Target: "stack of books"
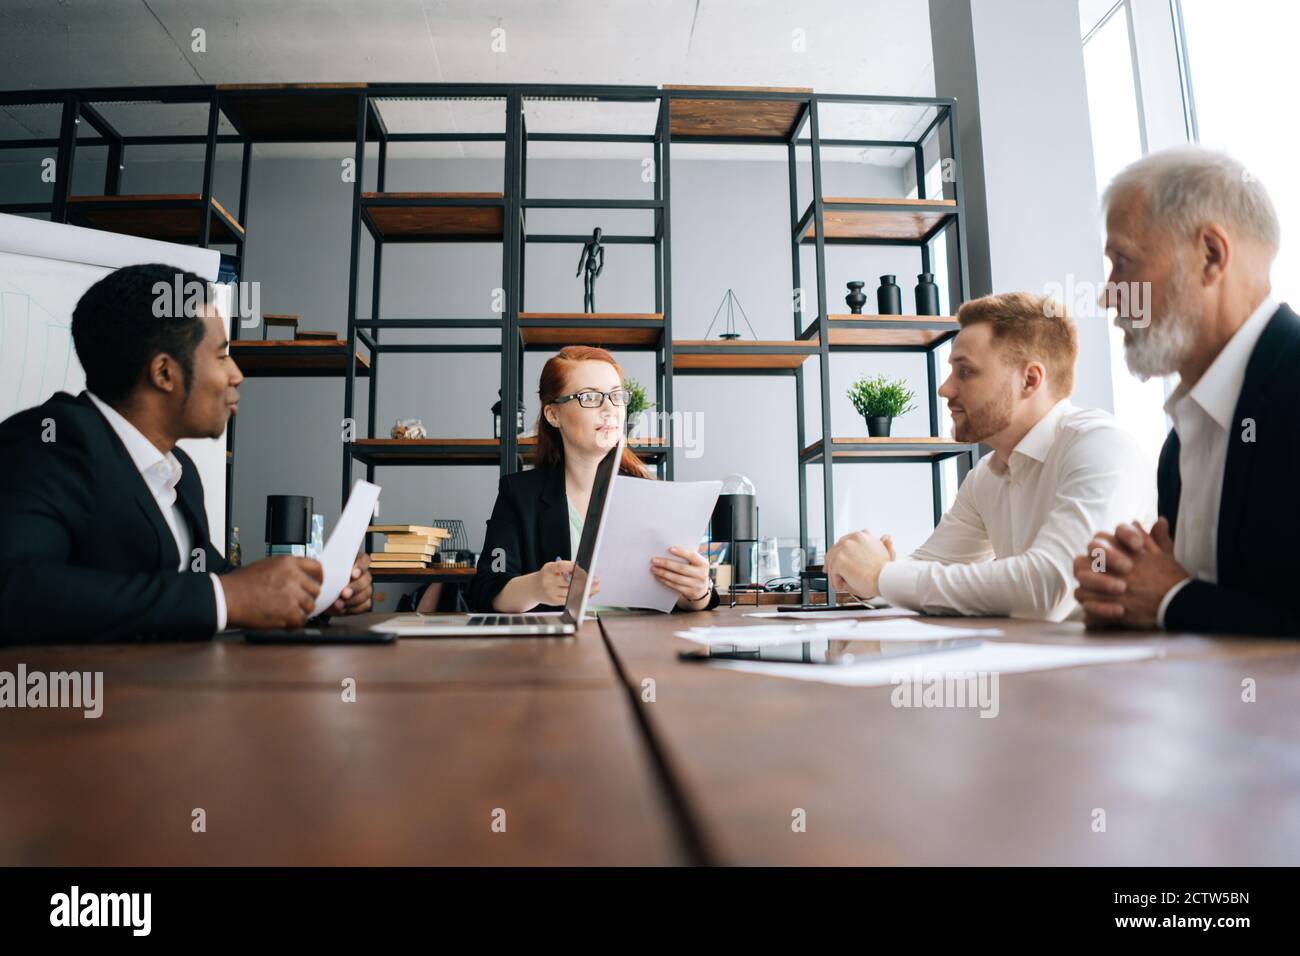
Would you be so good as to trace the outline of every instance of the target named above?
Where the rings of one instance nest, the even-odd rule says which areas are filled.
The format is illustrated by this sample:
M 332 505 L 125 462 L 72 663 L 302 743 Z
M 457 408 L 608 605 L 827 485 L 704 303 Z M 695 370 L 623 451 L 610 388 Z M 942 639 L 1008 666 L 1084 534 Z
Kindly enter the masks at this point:
M 450 532 L 443 528 L 414 525 L 393 524 L 389 525 L 370 525 L 367 531 L 386 535 L 383 550 L 371 554 L 371 565 L 373 570 L 407 569 L 427 568 L 437 552 L 441 540 L 450 537 Z

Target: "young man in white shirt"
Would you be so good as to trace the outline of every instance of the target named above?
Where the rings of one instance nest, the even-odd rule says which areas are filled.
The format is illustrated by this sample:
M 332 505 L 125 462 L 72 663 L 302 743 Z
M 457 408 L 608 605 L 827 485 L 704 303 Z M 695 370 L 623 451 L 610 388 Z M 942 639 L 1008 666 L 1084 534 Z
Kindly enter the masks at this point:
M 1123 170 L 1106 190 L 1107 253 L 1113 265 L 1108 291 L 1137 282 L 1149 286 L 1150 324 L 1137 324 L 1121 313 L 1114 323 L 1124 330 L 1126 363 L 1141 378 L 1178 373 L 1180 382 L 1164 406 L 1174 425 L 1161 454 L 1158 480 L 1160 521 L 1153 527 L 1132 520 L 1098 536 L 1074 562 L 1088 625 L 1276 635 L 1300 634 L 1300 562 L 1294 549 L 1300 526 L 1294 501 L 1300 470 L 1300 316 L 1271 297 L 1270 269 L 1281 242 L 1278 218 L 1264 186 L 1239 163 L 1223 154 L 1193 146 L 1153 153 Z
M 1076 327 L 1055 301 L 1023 292 L 973 299 L 958 310 L 961 330 L 954 340 L 949 361 L 953 370 L 938 392 L 948 402 L 957 441 L 983 443 L 993 448 L 962 482 L 953 505 L 928 540 L 904 561 L 895 559 L 891 542 L 865 529 L 840 538 L 826 555 L 825 566 L 832 586 L 863 598 L 883 597 L 892 604 L 928 613 L 1024 617 L 1060 621 L 1077 612 L 1071 563 L 1095 530 L 1124 515 L 1155 515 L 1154 465 L 1134 440 L 1107 412 L 1075 408 L 1066 398 L 1072 391 L 1077 345 Z

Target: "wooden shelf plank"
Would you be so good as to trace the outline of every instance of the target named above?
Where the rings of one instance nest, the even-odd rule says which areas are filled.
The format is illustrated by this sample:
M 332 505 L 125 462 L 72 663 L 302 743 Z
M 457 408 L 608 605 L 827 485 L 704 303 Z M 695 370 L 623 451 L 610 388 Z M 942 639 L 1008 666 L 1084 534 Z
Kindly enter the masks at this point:
M 669 101 L 669 126 L 672 139 L 689 140 L 693 138 L 746 138 L 786 142 L 792 133 L 805 102 L 795 99 L 743 99 L 672 96 Z M 733 91 L 811 94 L 812 88 L 703 87 L 663 85 L 664 90 L 683 92 L 718 92 Z
M 379 582 L 414 582 L 418 583 L 461 582 L 474 578 L 477 568 L 469 567 L 457 567 L 447 568 L 434 565 L 424 568 L 406 568 L 387 570 L 382 570 L 382 565 L 371 562 L 370 568 L 372 580 Z
M 492 241 L 501 239 L 504 231 L 504 217 L 503 194 L 498 192 L 422 192 L 418 193 L 364 192 L 362 213 L 371 229 L 385 239 L 436 241 Z M 479 201 L 475 204 L 448 204 L 446 200 L 461 201 Z
M 75 224 L 133 236 L 196 245 L 200 239 L 202 211 L 202 197 L 198 194 L 140 194 L 107 196 L 73 196 L 68 199 L 69 221 Z M 215 244 L 228 244 L 244 238 L 245 230 L 214 197 L 211 201 L 210 241 Z
M 863 346 L 928 349 L 954 336 L 960 327 L 955 318 L 947 316 L 833 314 L 828 316 L 830 346 Z M 812 345 L 819 342 L 818 336 L 814 334 L 808 340 Z
M 663 313 L 592 313 L 558 312 L 553 313 L 521 312 L 519 316 L 521 337 L 525 345 L 540 346 L 590 345 L 611 347 L 656 346 L 663 335 Z
M 838 197 L 825 197 L 823 214 L 827 242 L 839 239 L 871 239 L 908 242 L 921 240 L 956 211 L 956 201 L 943 199 L 926 199 Z M 802 222 L 807 222 L 807 230 L 802 238 L 805 243 L 814 240 L 816 227 L 811 218 L 811 205 Z
M 358 439 L 352 442 L 352 456 L 361 462 L 380 464 L 445 463 L 490 464 L 500 460 L 500 441 L 491 438 L 378 439 Z
M 241 134 L 254 140 L 282 140 L 324 142 L 354 142 L 356 137 L 357 97 L 368 85 L 364 83 L 337 83 L 333 84 L 226 84 L 217 86 L 222 110 Z M 378 138 L 373 122 L 368 119 L 367 138 L 372 141 Z
M 710 340 L 673 340 L 673 370 L 747 370 L 764 371 L 799 368 L 815 351 L 816 344 L 803 341 L 786 341 Z M 708 351 L 678 351 L 684 347 L 691 349 L 708 349 Z
M 235 340 L 230 343 L 230 353 L 246 377 L 342 377 L 346 372 L 347 344 L 341 340 Z M 357 354 L 355 374 L 360 377 L 370 376 L 370 363 L 364 355 Z
M 835 461 L 845 461 L 887 459 L 894 460 L 941 460 L 971 451 L 975 446 L 957 442 L 949 437 L 854 437 L 850 438 L 832 438 L 832 456 Z M 817 440 L 803 449 L 800 455 L 800 461 L 806 463 L 824 462 L 823 441 Z

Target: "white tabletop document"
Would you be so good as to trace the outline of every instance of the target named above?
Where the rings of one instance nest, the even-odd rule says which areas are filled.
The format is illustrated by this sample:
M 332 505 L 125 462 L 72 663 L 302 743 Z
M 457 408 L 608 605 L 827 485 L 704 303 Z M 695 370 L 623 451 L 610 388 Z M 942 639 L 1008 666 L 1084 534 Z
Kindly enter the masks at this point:
M 679 594 L 659 582 L 651 573 L 650 562 L 653 555 L 677 560 L 667 550 L 673 546 L 695 550 L 707 527 L 722 486 L 721 481 L 681 482 L 649 480 L 617 475 L 609 498 L 603 533 L 594 571 L 600 586 L 595 602 L 605 606 L 645 608 L 669 613 L 678 599 Z

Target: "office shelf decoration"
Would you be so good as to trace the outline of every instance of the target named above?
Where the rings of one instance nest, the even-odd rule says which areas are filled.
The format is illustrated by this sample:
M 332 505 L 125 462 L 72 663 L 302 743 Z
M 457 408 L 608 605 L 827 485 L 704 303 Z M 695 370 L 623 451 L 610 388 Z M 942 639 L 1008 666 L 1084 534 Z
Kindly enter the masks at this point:
M 939 315 L 939 292 L 932 273 L 926 272 L 918 275 L 918 282 L 915 288 L 916 315 L 929 316 Z
M 499 399 L 491 408 L 493 420 L 493 439 L 502 439 L 501 419 L 502 408 L 501 389 L 498 390 Z M 516 416 L 516 434 L 523 434 L 525 427 L 524 423 L 526 411 L 524 403 L 521 398 L 517 403 Z
M 428 437 L 427 430 L 420 419 L 403 419 L 397 421 L 390 432 L 391 438 L 396 439 L 416 440 Z
M 477 562 L 477 556 L 469 547 L 467 533 L 463 519 L 448 519 L 434 518 L 433 525 L 446 531 L 447 537 L 443 540 L 440 552 L 434 557 L 433 563 L 446 567 L 473 568 Z
M 893 274 L 880 276 L 881 283 L 877 291 L 877 299 L 878 311 L 880 315 L 898 315 L 902 313 L 901 289 L 896 283 L 896 278 Z
M 602 242 L 602 229 L 598 227 L 593 230 L 591 239 L 584 244 L 575 276 L 584 275 L 584 313 L 593 315 L 596 311 L 594 301 L 595 281 L 603 270 L 605 259 L 604 246 Z
M 735 314 L 738 312 L 748 328 L 752 338 L 757 340 L 757 336 L 733 290 L 728 288 L 705 333 L 705 339 L 708 339 L 713 328 L 725 307 L 726 315 L 723 329 L 719 334 L 720 339 L 731 341 L 737 340 L 742 336 L 736 327 Z
M 624 387 L 629 393 L 629 399 L 626 407 L 625 422 L 626 433 L 629 437 L 637 426 L 643 413 L 655 407 L 656 403 L 649 401 L 645 387 L 636 380 L 630 378 L 624 381 Z
M 865 284 L 863 280 L 854 280 L 846 283 L 849 293 L 845 296 L 845 301 L 849 308 L 851 314 L 860 315 L 867 300 L 866 294 L 862 291 Z
M 874 377 L 863 377 L 854 382 L 847 393 L 857 412 L 864 417 L 870 437 L 890 437 L 892 420 L 914 409 L 915 393 L 907 388 L 905 379 L 888 380 L 882 374 Z

